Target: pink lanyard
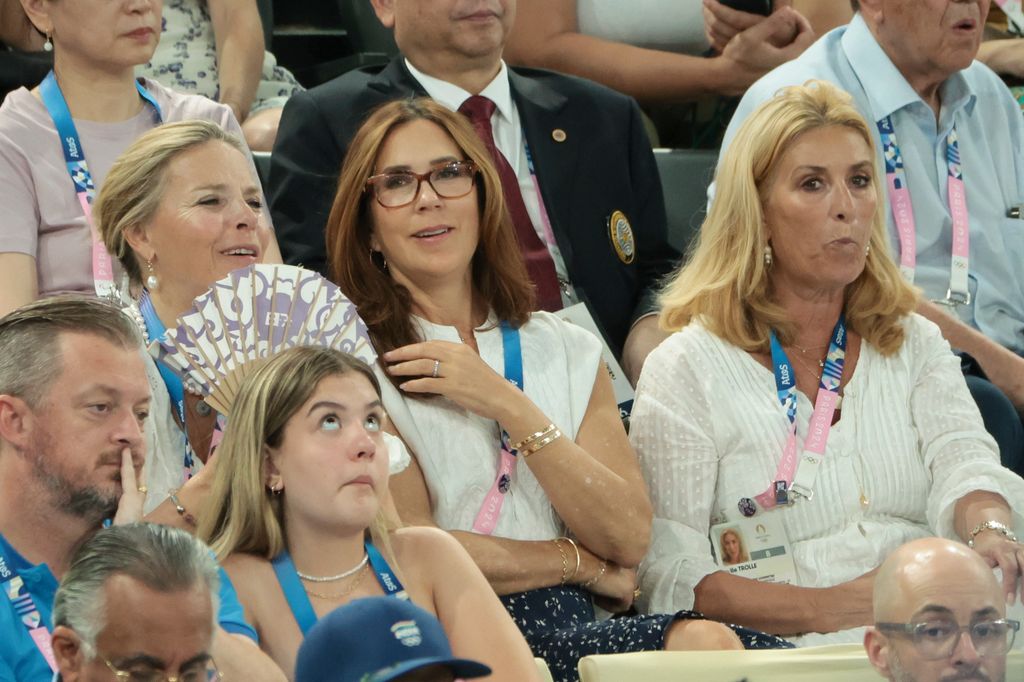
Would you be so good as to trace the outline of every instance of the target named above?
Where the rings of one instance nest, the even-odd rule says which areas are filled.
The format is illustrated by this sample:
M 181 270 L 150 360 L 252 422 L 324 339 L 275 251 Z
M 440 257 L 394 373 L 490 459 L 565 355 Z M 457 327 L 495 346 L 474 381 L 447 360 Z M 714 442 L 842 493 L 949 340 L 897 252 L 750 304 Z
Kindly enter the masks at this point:
M 505 497 L 511 488 L 513 474 L 516 464 L 516 455 L 510 444 L 508 433 L 501 428 L 498 470 L 495 480 L 487 494 L 472 526 L 473 532 L 489 535 L 493 534 L 499 520 Z M 519 330 L 514 328 L 507 322 L 501 322 L 503 345 L 505 378 L 521 390 L 523 386 L 523 365 Z
M 843 372 L 847 339 L 844 315 L 840 317 L 834 328 L 823 369 L 802 456 L 797 452 L 796 433 L 796 410 L 797 396 L 795 371 L 773 330 L 770 337 L 772 361 L 779 401 L 785 407 L 789 426 L 788 437 L 773 481 L 769 488 L 754 498 L 741 498 L 737 506 L 744 516 L 754 516 L 759 508 L 766 510 L 793 502 L 794 495 L 811 499 L 818 468 L 823 460 L 835 410 Z
M 936 302 L 951 306 L 969 305 L 971 300 L 968 281 L 969 265 L 969 220 L 956 129 L 954 125 L 948 134 L 946 142 L 948 204 L 952 220 L 952 245 L 950 281 L 945 300 Z M 877 122 L 882 143 L 886 172 L 886 183 L 900 244 L 900 270 L 906 280 L 913 283 L 916 264 L 916 230 L 911 199 L 902 157 L 896 139 L 894 127 L 890 115 Z

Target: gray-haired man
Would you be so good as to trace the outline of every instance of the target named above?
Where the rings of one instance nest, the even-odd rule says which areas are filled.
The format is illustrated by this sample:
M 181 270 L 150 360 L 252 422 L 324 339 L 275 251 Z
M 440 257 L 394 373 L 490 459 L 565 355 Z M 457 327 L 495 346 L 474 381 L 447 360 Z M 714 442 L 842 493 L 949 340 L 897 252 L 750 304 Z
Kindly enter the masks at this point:
M 221 679 L 212 654 L 218 598 L 218 568 L 207 547 L 182 530 L 151 524 L 134 524 L 114 527 L 91 537 L 76 553 L 55 598 L 53 647 L 62 682 L 87 682 L 113 679 L 111 674 L 128 673 L 130 680 L 161 680 L 174 675 L 180 680 L 196 682 Z

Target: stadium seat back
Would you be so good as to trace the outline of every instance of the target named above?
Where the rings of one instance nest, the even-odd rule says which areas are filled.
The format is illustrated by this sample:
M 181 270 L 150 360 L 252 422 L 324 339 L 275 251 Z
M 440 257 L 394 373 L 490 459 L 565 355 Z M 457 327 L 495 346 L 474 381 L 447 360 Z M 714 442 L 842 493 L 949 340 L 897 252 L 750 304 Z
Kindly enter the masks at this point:
M 662 185 L 666 208 L 670 243 L 685 253 L 698 231 L 706 211 L 707 196 L 706 191 L 712 180 L 718 156 L 718 150 L 655 149 L 654 152 Z

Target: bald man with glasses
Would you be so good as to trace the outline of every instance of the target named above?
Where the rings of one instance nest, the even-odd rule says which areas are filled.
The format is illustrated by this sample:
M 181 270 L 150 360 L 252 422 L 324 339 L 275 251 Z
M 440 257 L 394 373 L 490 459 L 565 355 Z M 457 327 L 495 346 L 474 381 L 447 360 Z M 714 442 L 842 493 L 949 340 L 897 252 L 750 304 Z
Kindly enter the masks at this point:
M 1006 678 L 1006 656 L 1020 627 L 1019 621 L 1006 619 L 1006 602 L 1004 590 L 983 558 L 963 544 L 939 538 L 927 538 L 908 543 L 893 552 L 880 568 L 874 584 L 873 602 L 875 625 L 866 632 L 864 644 L 870 661 L 882 676 L 894 682 L 944 682 L 948 680 L 977 680 L 985 682 L 1004 682 Z

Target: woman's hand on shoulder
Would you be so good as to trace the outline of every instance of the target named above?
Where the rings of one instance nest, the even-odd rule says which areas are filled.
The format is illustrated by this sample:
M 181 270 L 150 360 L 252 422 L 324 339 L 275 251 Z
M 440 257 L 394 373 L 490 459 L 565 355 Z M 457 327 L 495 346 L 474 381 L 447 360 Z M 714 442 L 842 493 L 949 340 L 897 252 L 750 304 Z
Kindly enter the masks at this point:
M 509 407 L 516 399 L 527 400 L 522 393 L 485 363 L 469 345 L 444 341 L 427 341 L 408 345 L 391 351 L 383 355 L 389 374 L 403 379 L 400 388 L 410 393 L 443 395 L 465 409 L 485 418 L 501 422 Z

